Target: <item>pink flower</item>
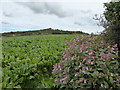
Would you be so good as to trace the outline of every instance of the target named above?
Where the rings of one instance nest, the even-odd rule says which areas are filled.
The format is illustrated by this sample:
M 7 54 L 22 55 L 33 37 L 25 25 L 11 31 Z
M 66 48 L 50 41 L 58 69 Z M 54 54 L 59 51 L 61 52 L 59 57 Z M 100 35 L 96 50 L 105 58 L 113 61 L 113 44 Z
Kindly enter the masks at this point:
M 104 87 L 103 83 L 102 85 L 101 83 L 101 87 Z
M 107 60 L 110 59 L 111 55 L 110 54 L 106 54 L 102 52 L 100 54 L 103 58 Z
M 65 74 L 69 72 L 69 70 L 64 70 L 63 74 L 64 73 Z
M 82 63 L 80 61 L 79 67 L 83 66 L 82 65 Z
M 73 49 L 74 47 L 74 45 L 70 45 L 70 49 Z
M 106 60 L 110 59 L 111 55 L 110 54 L 106 54 L 105 56 Z
M 74 60 L 75 58 L 75 56 L 71 57 L 71 60 Z
M 117 44 L 110 46 L 107 47 L 112 50 L 117 50 Z
M 85 70 L 88 70 L 88 67 L 87 66 L 83 68 L 87 69 Z
M 83 62 L 87 60 L 87 58 L 85 58 L 84 57 Z
M 91 60 L 89 58 L 87 62 L 90 63 L 91 63 Z
M 101 41 L 102 44 L 105 42 Z
M 80 50 L 81 52 L 86 49 L 87 49 L 86 45 L 84 44 L 82 44 L 80 48 Z
M 59 69 L 61 72 L 62 68 L 61 65 L 59 64 L 61 63 L 56 63 L 54 66 L 53 64 L 54 68 L 52 73 L 56 73 Z
M 60 74 L 59 76 L 62 77 L 64 75 Z
M 93 51 L 91 51 L 87 54 L 90 55 L 94 54 L 93 53 Z
M 93 37 L 92 40 L 96 40 L 97 38 L 98 37 Z
M 66 75 L 64 78 L 60 79 L 60 82 L 62 82 L 68 79 L 68 77 Z
M 58 71 L 54 69 L 52 73 L 56 73 Z
M 87 80 L 84 80 L 84 82 L 85 84 Z
M 67 41 L 66 39 L 66 44 L 64 45 L 68 45 L 69 43 L 68 39 Z
M 75 76 L 79 76 L 80 75 L 78 71 L 76 74 L 75 72 Z
M 99 54 L 102 56 L 104 56 L 104 53 L 102 52 Z
M 79 66 L 74 69 L 78 70 L 80 67 Z
M 82 70 L 81 73 L 82 71 L 85 75 L 86 73 L 86 71 Z
M 94 62 L 90 62 L 91 65 L 94 65 Z
M 63 59 L 65 59 L 66 60 L 69 56 L 70 55 L 68 51 L 66 51 L 68 50 L 64 51 L 64 54 Z

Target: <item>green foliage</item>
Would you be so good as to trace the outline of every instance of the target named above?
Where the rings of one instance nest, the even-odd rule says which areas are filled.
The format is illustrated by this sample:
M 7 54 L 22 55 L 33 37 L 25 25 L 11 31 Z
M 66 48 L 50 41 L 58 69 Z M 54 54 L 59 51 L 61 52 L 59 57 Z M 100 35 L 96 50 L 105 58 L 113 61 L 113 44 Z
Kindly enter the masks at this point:
M 106 10 L 104 13 L 106 20 L 111 24 L 116 24 L 120 23 L 120 1 L 118 2 L 114 2 L 106 3 L 104 4 L 106 8 L 105 10 Z
M 105 35 L 106 33 L 106 38 L 109 38 L 107 40 L 110 42 L 115 44 L 116 43 L 120 43 L 120 1 L 118 2 L 114 2 L 106 3 L 104 4 L 106 8 L 104 14 L 106 20 L 108 24 L 105 31 L 106 32 Z
M 120 82 L 119 80 L 120 76 L 119 75 L 120 71 L 119 67 L 119 63 L 117 59 L 117 46 L 115 45 L 110 46 L 107 42 L 106 44 L 103 39 L 97 36 L 88 36 L 86 37 L 78 37 L 75 39 L 71 41 L 67 41 L 66 44 L 66 45 L 70 46 L 64 51 L 63 58 L 60 62 L 55 64 L 54 67 L 53 72 L 55 76 L 55 87 L 64 88 L 103 88 L 107 88 L 112 89 L 120 86 Z
M 2 87 L 5 88 L 34 88 L 38 87 L 39 88 L 43 87 L 44 88 L 53 87 L 53 82 L 52 73 L 53 65 L 58 62 L 61 58 L 62 56 L 62 52 L 66 47 L 64 44 L 65 40 L 68 40 L 73 38 L 77 35 L 42 35 L 40 36 L 28 36 L 10 37 L 3 37 L 2 48 L 3 59 L 2 62 L 2 68 L 3 72 L 2 77 Z
M 107 27 L 106 27 L 104 32 L 106 32 L 102 35 L 104 35 L 106 40 L 112 44 L 117 44 L 118 49 L 119 63 L 120 61 L 120 1 L 116 2 L 114 2 L 106 3 L 104 4 L 106 8 L 104 14 L 106 20 L 108 24 Z

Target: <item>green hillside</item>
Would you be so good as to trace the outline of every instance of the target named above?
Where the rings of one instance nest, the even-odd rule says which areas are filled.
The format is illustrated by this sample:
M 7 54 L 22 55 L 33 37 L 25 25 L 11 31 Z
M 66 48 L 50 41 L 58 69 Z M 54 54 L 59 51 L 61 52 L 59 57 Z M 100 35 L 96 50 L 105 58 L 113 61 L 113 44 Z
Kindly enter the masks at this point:
M 55 34 L 88 34 L 81 31 L 65 31 L 57 29 L 48 28 L 48 29 L 37 30 L 31 31 L 22 31 L 14 32 L 10 32 L 2 33 L 2 36 L 23 36 L 36 35 L 42 35 Z

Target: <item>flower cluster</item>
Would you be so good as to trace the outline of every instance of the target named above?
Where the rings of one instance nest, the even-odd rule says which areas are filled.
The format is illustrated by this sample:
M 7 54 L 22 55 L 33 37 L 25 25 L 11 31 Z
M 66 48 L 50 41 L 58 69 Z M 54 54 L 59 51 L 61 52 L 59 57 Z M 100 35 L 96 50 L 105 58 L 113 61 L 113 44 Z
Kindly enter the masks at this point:
M 63 58 L 60 62 L 55 65 L 54 66 L 53 74 L 55 75 L 55 81 L 56 86 L 70 88 L 78 88 L 78 87 L 82 88 L 86 88 L 86 87 L 90 88 L 95 87 L 93 88 L 100 87 L 109 88 L 119 86 L 118 79 L 119 75 L 118 72 L 119 64 L 117 60 L 117 47 L 118 46 L 114 45 L 111 46 L 104 42 L 105 41 L 101 38 L 97 36 L 86 36 L 82 37 L 78 37 L 71 41 L 66 41 L 66 45 L 70 46 L 69 47 L 68 49 L 63 52 Z

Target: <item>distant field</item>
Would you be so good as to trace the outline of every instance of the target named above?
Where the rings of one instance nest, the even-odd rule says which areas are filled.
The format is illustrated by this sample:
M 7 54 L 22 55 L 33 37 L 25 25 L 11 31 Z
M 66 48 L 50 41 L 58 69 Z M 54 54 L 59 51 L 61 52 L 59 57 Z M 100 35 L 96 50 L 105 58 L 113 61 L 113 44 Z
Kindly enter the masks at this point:
M 80 34 L 75 34 L 71 35 L 42 35 L 26 36 L 8 37 L 3 37 L 2 40 L 2 50 L 3 58 L 2 62 L 3 74 L 3 83 L 2 81 L 3 88 L 9 87 L 7 88 L 14 87 L 44 87 L 52 87 L 53 85 L 53 79 L 51 78 L 51 74 L 53 67 L 53 65 L 62 59 L 62 52 L 67 48 L 65 45 L 65 41 L 68 40 L 75 38 L 76 36 L 80 36 Z

